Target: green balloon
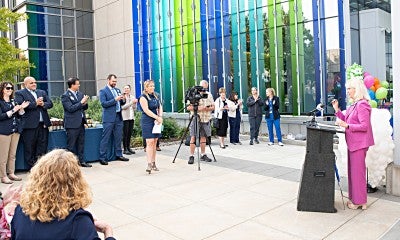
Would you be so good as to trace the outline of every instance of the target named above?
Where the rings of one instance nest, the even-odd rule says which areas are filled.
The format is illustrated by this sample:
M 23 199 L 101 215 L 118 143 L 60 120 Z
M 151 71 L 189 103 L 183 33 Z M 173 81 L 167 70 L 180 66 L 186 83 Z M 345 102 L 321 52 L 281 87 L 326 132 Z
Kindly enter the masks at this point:
M 375 94 L 376 98 L 377 99 L 381 100 L 386 98 L 388 93 L 388 90 L 386 88 L 382 87 L 380 87 L 380 88 L 376 90 Z
M 369 100 L 369 103 L 372 108 L 377 108 L 377 102 L 374 100 Z
M 381 81 L 380 83 L 381 87 L 383 87 L 387 89 L 389 88 L 389 83 L 386 81 Z

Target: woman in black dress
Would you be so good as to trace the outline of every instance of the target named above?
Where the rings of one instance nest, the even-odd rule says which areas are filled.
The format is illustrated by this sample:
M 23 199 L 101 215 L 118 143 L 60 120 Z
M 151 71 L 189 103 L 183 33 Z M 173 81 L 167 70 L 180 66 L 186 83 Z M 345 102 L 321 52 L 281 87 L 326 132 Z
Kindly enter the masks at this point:
M 219 136 L 220 143 L 220 147 L 224 149 L 226 146 L 224 142 L 224 138 L 227 136 L 228 120 L 228 116 L 229 106 L 233 106 L 234 105 L 231 101 L 226 98 L 226 92 L 225 88 L 221 88 L 220 87 L 219 92 L 220 97 L 215 100 L 215 111 L 214 113 L 216 118 L 220 119 L 217 121 L 219 122 L 217 130 L 217 136 Z
M 156 145 L 157 139 L 161 137 L 161 133 L 153 133 L 153 128 L 155 124 L 162 124 L 163 120 L 162 116 L 163 112 L 161 102 L 157 94 L 155 94 L 155 85 L 153 80 L 146 80 L 144 83 L 144 91 L 139 100 L 142 112 L 141 122 L 142 132 L 142 136 L 146 141 L 146 152 L 148 164 L 146 171 L 150 174 L 152 170 L 156 171 L 160 170 L 156 167 L 155 161 L 156 155 Z

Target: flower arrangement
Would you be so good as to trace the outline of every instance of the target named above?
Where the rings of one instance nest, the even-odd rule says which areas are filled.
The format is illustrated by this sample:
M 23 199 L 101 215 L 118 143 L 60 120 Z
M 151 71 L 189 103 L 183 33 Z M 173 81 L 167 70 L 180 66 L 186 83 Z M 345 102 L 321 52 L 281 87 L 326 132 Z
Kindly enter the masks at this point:
M 347 66 L 346 73 L 346 78 L 349 79 L 356 79 L 363 80 L 363 68 L 362 66 L 357 64 L 358 63 L 355 63 L 348 67 Z
M 1 203 L 0 204 L 0 239 L 3 240 L 7 240 L 11 239 L 11 233 L 10 224 L 16 207 L 19 203 L 20 195 L 22 188 L 22 186 L 14 187 L 16 186 L 9 186 L 5 193 L 3 194 Z

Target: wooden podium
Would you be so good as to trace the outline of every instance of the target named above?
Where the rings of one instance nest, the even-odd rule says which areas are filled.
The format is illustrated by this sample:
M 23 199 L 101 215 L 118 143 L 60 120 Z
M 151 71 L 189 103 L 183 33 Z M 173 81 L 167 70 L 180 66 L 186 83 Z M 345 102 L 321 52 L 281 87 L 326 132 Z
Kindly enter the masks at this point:
M 335 126 L 327 125 L 320 125 L 315 122 L 312 122 L 307 124 L 307 144 L 305 160 L 304 162 L 298 195 L 297 210 L 299 211 L 322 212 L 333 213 L 338 212 L 334 206 L 335 184 L 335 154 L 333 150 L 333 135 L 337 132 L 337 128 Z

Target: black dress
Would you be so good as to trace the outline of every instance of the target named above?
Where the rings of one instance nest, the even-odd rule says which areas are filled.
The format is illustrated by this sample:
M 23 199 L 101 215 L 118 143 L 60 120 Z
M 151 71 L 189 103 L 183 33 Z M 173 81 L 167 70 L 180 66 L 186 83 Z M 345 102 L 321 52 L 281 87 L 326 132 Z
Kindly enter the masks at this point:
M 219 128 L 217 130 L 217 136 L 221 137 L 225 137 L 227 136 L 228 120 L 228 110 L 225 109 L 223 110 L 222 119 L 219 119 Z M 221 100 L 224 107 L 228 104 L 227 103 L 225 99 L 224 101 Z
M 153 134 L 152 131 L 154 124 L 155 119 L 151 117 L 150 117 L 142 110 L 141 124 L 142 130 L 142 137 L 145 139 L 156 138 L 160 138 L 162 134 Z M 148 94 L 149 98 L 144 94 L 143 94 L 139 97 L 142 97 L 146 99 L 148 103 L 148 107 L 150 111 L 157 115 L 157 110 L 159 109 L 160 105 L 160 100 L 153 94 Z

